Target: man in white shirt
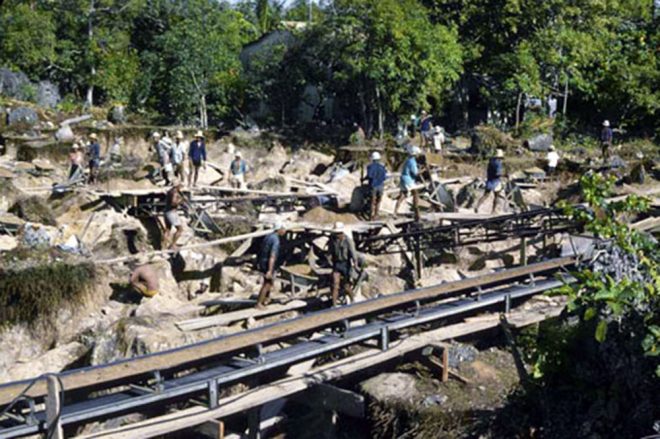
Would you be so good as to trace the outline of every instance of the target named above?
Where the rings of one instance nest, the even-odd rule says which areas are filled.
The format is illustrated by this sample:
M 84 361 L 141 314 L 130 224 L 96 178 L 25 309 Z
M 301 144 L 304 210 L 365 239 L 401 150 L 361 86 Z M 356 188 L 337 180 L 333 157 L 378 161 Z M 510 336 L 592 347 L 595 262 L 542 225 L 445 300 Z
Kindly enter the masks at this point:
M 546 156 L 547 166 L 547 174 L 550 175 L 554 174 L 560 157 L 556 150 L 555 145 L 550 145 L 549 151 Z
M 186 160 L 188 153 L 187 148 L 187 144 L 183 141 L 184 137 L 182 131 L 176 131 L 174 142 L 170 151 L 171 159 L 173 167 L 174 175 L 182 181 L 185 181 L 187 174 L 185 166 Z
M 440 153 L 442 149 L 442 145 L 445 141 L 445 135 L 444 135 L 442 127 L 438 126 L 437 125 L 434 129 L 433 138 L 433 144 L 434 152 L 436 153 Z

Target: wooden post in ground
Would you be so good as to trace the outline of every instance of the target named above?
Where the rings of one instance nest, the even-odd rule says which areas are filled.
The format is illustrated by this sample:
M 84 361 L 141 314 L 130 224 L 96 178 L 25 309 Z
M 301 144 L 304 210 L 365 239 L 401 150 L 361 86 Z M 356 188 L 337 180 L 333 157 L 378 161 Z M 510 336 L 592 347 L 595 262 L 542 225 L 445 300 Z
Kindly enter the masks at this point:
M 248 411 L 248 439 L 262 439 L 261 430 L 261 407 L 257 406 Z
M 448 348 L 447 346 L 443 346 L 442 353 L 442 376 L 441 381 L 443 382 L 447 382 L 449 378 L 448 354 Z
M 527 241 L 526 237 L 522 237 L 521 240 L 520 257 L 520 261 L 521 265 L 526 266 L 527 264 Z
M 45 401 L 46 407 L 46 417 L 48 433 L 48 437 L 52 439 L 64 439 L 61 421 L 61 406 L 62 402 L 60 399 L 61 388 L 59 380 L 56 375 L 48 375 L 47 380 L 47 385 L 48 393 Z

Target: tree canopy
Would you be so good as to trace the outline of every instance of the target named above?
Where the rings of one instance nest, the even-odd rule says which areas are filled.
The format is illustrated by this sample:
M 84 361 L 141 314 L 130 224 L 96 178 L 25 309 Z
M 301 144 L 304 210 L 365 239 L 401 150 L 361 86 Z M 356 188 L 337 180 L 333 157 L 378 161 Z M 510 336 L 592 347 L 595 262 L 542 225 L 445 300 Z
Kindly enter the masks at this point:
M 314 106 L 313 118 L 334 121 L 359 121 L 371 131 L 383 131 L 410 113 L 425 108 L 440 116 L 451 115 L 459 127 L 468 125 L 468 106 L 481 105 L 488 109 L 488 119 L 512 127 L 525 99 L 556 97 L 565 118 L 586 125 L 607 117 L 627 129 L 650 133 L 659 130 L 657 114 L 660 98 L 660 73 L 658 58 L 660 12 L 652 0 L 391 0 L 326 0 L 312 3 L 311 14 L 309 1 L 245 0 L 232 3 L 214 0 L 61 0 L 5 0 L 0 11 L 0 66 L 22 71 L 33 79 L 50 79 L 70 100 L 93 105 L 128 104 L 132 110 L 160 121 L 192 123 L 202 126 L 250 112 L 279 124 L 290 124 L 299 119 L 301 105 Z M 240 54 L 247 45 L 257 52 L 265 47 L 248 70 Z

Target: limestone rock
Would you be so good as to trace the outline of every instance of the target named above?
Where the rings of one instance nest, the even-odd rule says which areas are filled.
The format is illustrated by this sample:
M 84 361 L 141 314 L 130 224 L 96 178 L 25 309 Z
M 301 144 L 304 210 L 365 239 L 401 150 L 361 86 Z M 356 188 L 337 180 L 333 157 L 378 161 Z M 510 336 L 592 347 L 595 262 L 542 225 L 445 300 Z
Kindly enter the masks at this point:
M 21 72 L 13 72 L 4 68 L 0 70 L 0 94 L 9 97 L 24 100 L 25 98 L 25 87 L 30 84 L 28 76 Z
M 54 108 L 60 103 L 61 99 L 58 87 L 53 83 L 49 81 L 42 81 L 37 84 L 37 92 L 36 101 L 39 106 L 44 107 L 50 108 Z
M 361 389 L 374 400 L 380 402 L 391 402 L 414 403 L 420 399 L 421 395 L 417 388 L 417 381 L 415 377 L 411 375 L 403 373 L 383 373 L 361 383 Z
M 26 107 L 18 107 L 11 111 L 9 115 L 8 121 L 10 126 L 22 124 L 23 125 L 32 126 L 36 124 L 39 119 L 37 113 L 33 109 Z
M 6 235 L 0 235 L 0 252 L 12 250 L 18 246 L 18 242 L 17 241 L 14 237 Z
M 126 108 L 122 105 L 114 105 L 110 110 L 108 115 L 108 119 L 111 123 L 118 124 L 125 124 L 127 120 L 126 115 Z
M 8 371 L 8 381 L 21 380 L 35 377 L 48 372 L 59 372 L 76 362 L 88 352 L 88 347 L 81 343 L 74 341 L 51 350 L 36 359 L 23 363 L 14 364 Z
M 63 142 L 70 142 L 74 140 L 75 136 L 72 129 L 71 128 L 68 124 L 66 124 L 61 127 L 58 130 L 55 135 L 55 137 L 58 141 Z
M 545 152 L 549 151 L 550 147 L 553 143 L 553 136 L 550 134 L 539 134 L 529 139 L 525 142 L 525 146 L 526 146 L 532 151 L 541 152 Z

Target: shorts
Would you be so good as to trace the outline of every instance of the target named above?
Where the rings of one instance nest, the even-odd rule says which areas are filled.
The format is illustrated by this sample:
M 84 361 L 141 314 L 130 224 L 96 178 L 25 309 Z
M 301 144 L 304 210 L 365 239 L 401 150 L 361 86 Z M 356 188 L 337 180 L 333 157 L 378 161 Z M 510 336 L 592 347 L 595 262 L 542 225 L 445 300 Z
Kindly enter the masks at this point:
M 350 269 L 351 269 L 350 265 L 348 261 L 338 261 L 333 264 L 333 272 L 337 272 L 341 274 L 343 276 L 348 279 L 350 276 Z
M 89 167 L 94 169 L 99 168 L 100 164 L 100 160 L 98 159 L 93 159 L 89 161 Z
M 403 182 L 401 182 L 400 185 L 400 189 L 403 195 L 408 195 L 411 191 L 412 185 L 409 185 Z
M 192 162 L 193 166 L 197 168 L 201 167 L 202 163 L 201 159 L 200 161 L 198 161 L 192 160 Z
M 486 191 L 489 192 L 493 192 L 497 193 L 501 191 L 502 191 L 503 187 L 500 180 L 498 179 L 496 180 L 488 180 L 486 184 Z
M 177 211 L 175 210 L 170 210 L 165 212 L 165 218 L 166 222 L 169 227 L 180 227 L 181 225 L 181 221 Z
M 431 130 L 425 130 L 427 131 L 422 131 L 421 133 L 424 139 L 428 140 L 432 140 L 433 134 Z
M 143 296 L 151 298 L 155 296 L 159 292 L 156 290 L 150 290 L 144 285 L 139 285 L 138 287 L 137 285 L 137 289 Z
M 232 173 L 229 178 L 230 182 L 235 183 L 239 183 L 241 187 L 243 186 L 244 182 L 244 174 L 233 175 Z
M 384 190 L 384 186 L 381 186 L 377 187 L 372 187 L 371 190 L 371 196 L 380 198 L 383 196 Z

